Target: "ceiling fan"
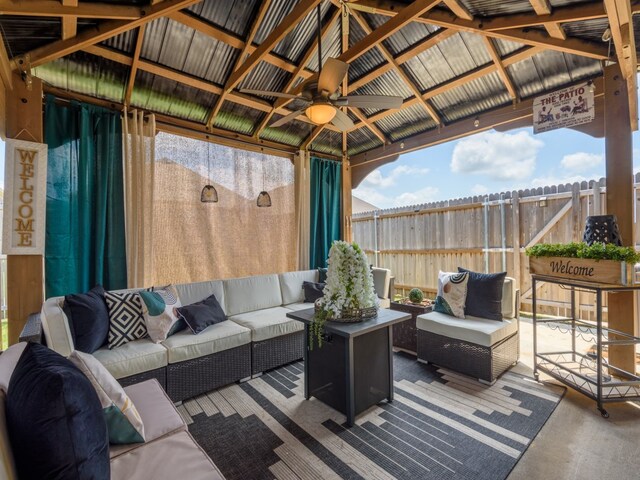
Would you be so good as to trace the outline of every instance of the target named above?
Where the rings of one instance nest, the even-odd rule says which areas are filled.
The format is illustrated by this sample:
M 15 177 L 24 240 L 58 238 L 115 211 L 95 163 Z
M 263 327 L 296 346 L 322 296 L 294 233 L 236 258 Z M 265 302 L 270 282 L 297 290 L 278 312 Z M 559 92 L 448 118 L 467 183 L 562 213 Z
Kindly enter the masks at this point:
M 353 95 L 341 96 L 338 89 L 348 71 L 349 64 L 334 58 L 329 58 L 322 66 L 321 34 L 321 21 L 320 4 L 317 9 L 318 28 L 317 32 L 318 38 L 318 63 L 321 67 L 317 78 L 311 78 L 303 83 L 301 93 L 297 95 L 271 91 L 248 89 L 240 89 L 242 93 L 261 95 L 300 100 L 308 104 L 305 107 L 291 113 L 271 124 L 270 127 L 279 127 L 288 123 L 304 113 L 313 123 L 320 124 L 331 123 L 342 131 L 347 131 L 354 127 L 354 123 L 339 107 L 390 109 L 400 108 L 404 99 L 398 96 L 376 95 Z

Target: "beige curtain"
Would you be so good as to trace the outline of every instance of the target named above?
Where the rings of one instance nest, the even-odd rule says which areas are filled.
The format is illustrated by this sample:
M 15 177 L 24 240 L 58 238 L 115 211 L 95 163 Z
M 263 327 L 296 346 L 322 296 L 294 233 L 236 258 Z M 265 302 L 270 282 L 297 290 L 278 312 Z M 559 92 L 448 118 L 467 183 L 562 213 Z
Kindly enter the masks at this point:
M 129 112 L 125 111 L 123 117 L 125 196 L 126 236 L 127 252 L 128 284 L 129 288 L 149 286 L 152 282 L 154 267 L 153 219 L 155 178 L 155 115 L 145 115 L 143 111 L 135 110 Z
M 310 155 L 308 151 L 301 151 L 296 154 L 294 159 L 295 179 L 295 201 L 296 209 L 295 214 L 296 218 L 297 240 L 296 244 L 297 256 L 297 270 L 306 270 L 309 268 L 310 228 Z

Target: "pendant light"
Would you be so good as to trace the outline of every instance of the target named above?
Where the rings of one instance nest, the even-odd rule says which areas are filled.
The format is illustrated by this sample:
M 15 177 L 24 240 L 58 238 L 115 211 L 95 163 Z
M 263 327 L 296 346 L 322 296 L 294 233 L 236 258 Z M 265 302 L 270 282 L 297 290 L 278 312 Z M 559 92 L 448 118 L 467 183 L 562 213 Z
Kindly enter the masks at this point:
M 211 183 L 210 176 L 211 178 L 210 163 L 210 142 L 207 136 L 207 154 L 208 176 L 208 184 L 203 187 L 201 194 L 201 203 L 218 203 L 218 196 L 217 192 L 215 188 Z
M 265 158 L 263 149 L 261 148 L 262 157 L 262 161 L 263 185 L 263 190 L 259 194 L 257 198 L 257 207 L 271 207 L 272 203 L 269 193 L 265 189 L 265 169 L 264 162 Z

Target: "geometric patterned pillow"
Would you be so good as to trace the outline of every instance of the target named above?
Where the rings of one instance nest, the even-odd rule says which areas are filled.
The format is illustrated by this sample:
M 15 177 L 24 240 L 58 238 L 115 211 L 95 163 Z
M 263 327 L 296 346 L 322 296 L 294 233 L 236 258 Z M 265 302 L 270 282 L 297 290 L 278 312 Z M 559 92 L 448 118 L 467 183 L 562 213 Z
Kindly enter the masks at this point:
M 455 273 L 444 272 L 440 271 L 438 278 L 438 290 L 433 309 L 434 311 L 454 316 L 460 318 L 465 318 L 465 306 L 467 294 L 467 285 L 469 278 L 469 272 Z
M 106 291 L 105 298 L 109 313 L 109 322 L 108 345 L 109 349 L 113 349 L 130 341 L 136 340 L 147 336 L 147 329 L 144 321 L 142 303 L 138 293 L 119 293 Z
M 145 322 L 149 336 L 154 343 L 159 343 L 167 339 L 170 334 L 175 333 L 174 328 L 180 320 L 176 313 L 176 309 L 182 307 L 176 287 L 171 284 L 161 288 L 154 288 L 152 292 L 145 291 L 141 291 L 139 295 L 142 301 L 142 306 Z

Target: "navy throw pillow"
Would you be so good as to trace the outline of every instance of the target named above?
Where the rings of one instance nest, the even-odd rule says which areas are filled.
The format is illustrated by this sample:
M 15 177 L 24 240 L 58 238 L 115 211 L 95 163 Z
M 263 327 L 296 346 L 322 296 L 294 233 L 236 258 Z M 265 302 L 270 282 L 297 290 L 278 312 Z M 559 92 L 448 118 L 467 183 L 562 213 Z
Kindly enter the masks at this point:
M 109 439 L 101 404 L 95 390 L 86 376 L 66 358 L 42 345 L 29 342 L 22 354 L 11 377 L 7 393 L 5 413 L 8 433 L 16 466 L 17 476 L 22 479 L 106 480 L 110 477 Z
M 304 291 L 304 303 L 314 303 L 315 301 L 323 296 L 323 291 L 326 284 L 321 282 L 320 283 L 316 283 L 304 281 L 302 287 Z
M 459 267 L 458 272 L 469 272 L 465 310 L 466 315 L 484 318 L 498 321 L 502 321 L 502 303 L 504 280 L 506 276 L 506 272 L 492 274 L 488 274 L 475 272 Z
M 87 353 L 92 353 L 107 343 L 109 328 L 109 315 L 104 295 L 105 292 L 102 286 L 98 285 L 85 294 L 74 294 L 65 296 L 65 313 L 70 312 L 69 325 L 74 343 L 75 349 Z
M 177 308 L 178 317 L 183 320 L 193 333 L 197 334 L 212 325 L 222 322 L 226 320 L 226 315 L 216 298 L 213 294 L 202 301 L 189 305 Z

